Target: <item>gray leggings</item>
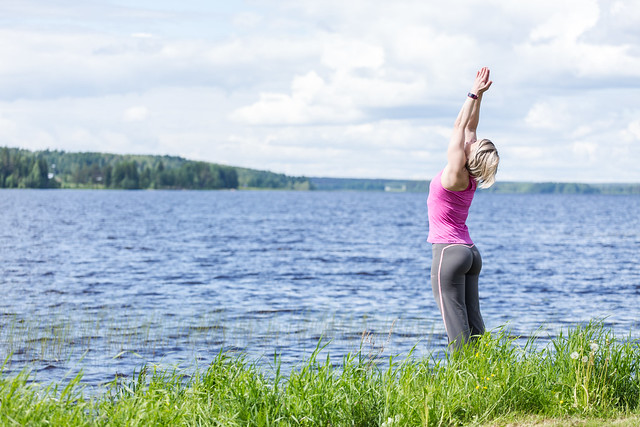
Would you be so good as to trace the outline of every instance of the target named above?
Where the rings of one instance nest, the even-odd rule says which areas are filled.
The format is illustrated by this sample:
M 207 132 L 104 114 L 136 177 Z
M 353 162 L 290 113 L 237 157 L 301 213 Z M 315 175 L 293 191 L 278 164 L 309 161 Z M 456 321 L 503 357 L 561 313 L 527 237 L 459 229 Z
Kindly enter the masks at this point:
M 433 293 L 443 318 L 451 350 L 457 350 L 473 336 L 483 334 L 485 329 L 479 306 L 478 280 L 482 265 L 482 261 L 479 251 L 474 245 L 456 244 L 432 244 L 433 258 L 431 273 L 431 278 Z

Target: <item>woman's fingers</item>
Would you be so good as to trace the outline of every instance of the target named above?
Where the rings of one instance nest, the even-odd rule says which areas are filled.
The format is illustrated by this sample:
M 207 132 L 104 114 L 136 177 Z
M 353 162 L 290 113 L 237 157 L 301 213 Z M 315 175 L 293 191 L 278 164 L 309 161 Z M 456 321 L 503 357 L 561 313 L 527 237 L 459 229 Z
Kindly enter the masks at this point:
M 482 92 L 486 91 L 490 87 L 492 83 L 489 79 L 490 75 L 490 71 L 488 67 L 483 67 L 478 70 L 476 76 L 474 86 L 476 88 L 475 90 Z
M 477 71 L 476 78 L 479 82 L 483 82 L 483 83 L 487 81 L 489 76 L 488 69 L 485 67 L 484 67 Z
M 484 82 L 488 81 L 490 73 L 490 71 L 487 67 L 483 67 L 482 70 L 482 78 Z

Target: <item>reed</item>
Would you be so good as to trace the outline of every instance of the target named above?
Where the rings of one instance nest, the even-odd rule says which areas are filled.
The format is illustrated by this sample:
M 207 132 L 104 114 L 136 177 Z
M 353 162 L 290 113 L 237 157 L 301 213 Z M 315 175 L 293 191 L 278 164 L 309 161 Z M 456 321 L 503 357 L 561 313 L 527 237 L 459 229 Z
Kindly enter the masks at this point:
M 640 347 L 631 338 L 619 339 L 598 321 L 560 332 L 548 345 L 538 348 L 535 336 L 521 346 L 501 329 L 486 334 L 459 352 L 444 359 L 384 356 L 382 351 L 371 350 L 363 339 L 363 346 L 336 363 L 329 357 L 319 359 L 326 346 L 319 344 L 308 360 L 284 376 L 277 356 L 266 370 L 261 363 L 221 352 L 207 368 L 189 375 L 178 370 L 165 371 L 145 366 L 127 381 L 117 377 L 101 395 L 86 398 L 78 375 L 64 386 L 50 385 L 45 387 L 30 383 L 26 374 L 0 379 L 0 424 L 111 425 L 364 425 L 394 426 L 437 425 L 489 425 L 544 422 L 548 425 L 583 422 L 598 425 L 636 425 L 640 419 Z
M 294 319 L 281 320 L 278 316 L 268 315 L 263 319 L 259 317 L 229 318 L 228 313 L 217 311 L 190 316 L 172 317 L 157 313 L 134 313 L 124 314 L 120 311 L 105 308 L 98 310 L 76 310 L 23 315 L 11 314 L 0 315 L 0 361 L 9 357 L 9 363 L 20 368 L 31 363 L 54 364 L 58 367 L 74 365 L 80 357 L 88 353 L 86 363 L 103 363 L 113 358 L 120 358 L 130 354 L 137 354 L 145 361 L 150 363 L 171 352 L 179 352 L 185 361 L 201 352 L 208 354 L 212 349 L 251 349 L 252 355 L 271 354 L 281 348 L 293 350 L 297 354 L 309 356 L 320 336 L 332 341 L 333 347 L 340 347 L 344 353 L 358 348 L 360 334 L 351 331 L 373 330 L 380 331 L 389 329 L 393 321 L 370 321 L 366 318 L 338 317 L 334 314 L 319 317 L 302 313 Z M 403 319 L 396 323 L 395 337 L 402 338 L 424 336 L 425 319 Z

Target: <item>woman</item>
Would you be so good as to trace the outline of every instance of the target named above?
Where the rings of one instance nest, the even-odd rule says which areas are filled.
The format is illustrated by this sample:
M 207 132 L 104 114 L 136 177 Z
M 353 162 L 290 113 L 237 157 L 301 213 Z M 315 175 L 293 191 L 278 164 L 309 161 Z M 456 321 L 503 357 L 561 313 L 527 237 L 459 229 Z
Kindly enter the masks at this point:
M 457 350 L 473 336 L 484 334 L 485 329 L 479 306 L 478 279 L 482 264 L 481 256 L 470 237 L 466 222 L 470 206 L 477 186 L 487 188 L 494 183 L 499 160 L 497 151 L 493 143 L 486 139 L 477 141 L 476 132 L 479 121 L 479 114 L 482 97 L 492 84 L 489 78 L 490 70 L 485 67 L 478 71 L 472 87 L 456 120 L 447 153 L 447 166 L 434 177 L 430 184 L 428 200 L 429 228 L 428 242 L 432 243 L 433 258 L 431 276 L 433 293 L 443 318 L 450 349 Z

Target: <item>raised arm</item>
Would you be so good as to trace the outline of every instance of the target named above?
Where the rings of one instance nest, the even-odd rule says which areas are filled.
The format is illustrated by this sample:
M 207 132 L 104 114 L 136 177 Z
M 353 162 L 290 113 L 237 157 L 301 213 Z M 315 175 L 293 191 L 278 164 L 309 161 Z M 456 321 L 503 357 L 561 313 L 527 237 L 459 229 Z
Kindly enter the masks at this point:
M 487 91 L 493 82 L 489 80 L 490 69 L 484 67 L 478 71 L 470 92 L 461 109 L 455 122 L 453 132 L 448 146 L 447 157 L 448 162 L 443 172 L 441 180 L 444 187 L 450 190 L 459 191 L 466 189 L 468 185 L 468 172 L 465 166 L 467 161 L 468 151 L 467 146 L 472 144 L 477 141 L 476 132 L 479 120 L 480 107 L 483 93 Z

